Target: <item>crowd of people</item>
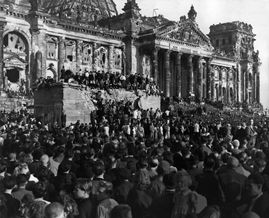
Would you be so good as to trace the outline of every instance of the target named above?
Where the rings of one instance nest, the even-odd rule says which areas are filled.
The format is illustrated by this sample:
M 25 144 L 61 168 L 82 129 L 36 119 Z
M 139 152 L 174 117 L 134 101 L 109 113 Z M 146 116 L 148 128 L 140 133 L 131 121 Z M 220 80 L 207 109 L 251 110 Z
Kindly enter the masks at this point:
M 268 218 L 269 208 L 269 151 L 268 146 L 269 140 L 268 121 L 266 117 L 249 117 L 239 113 L 226 115 L 219 112 L 205 111 L 201 113 L 192 114 L 179 108 L 153 109 L 144 110 L 133 108 L 131 102 L 119 101 L 112 101 L 108 104 L 100 100 L 97 104 L 97 109 L 92 112 L 90 124 L 78 122 L 61 128 L 56 123 L 48 130 L 45 125 L 26 110 L 8 112 L 0 111 L 0 218 L 20 217 L 35 218 L 62 218 L 66 217 L 85 218 L 205 218 L 209 217 L 240 218 Z
M 149 95 L 156 95 L 158 96 L 163 94 L 158 87 L 153 79 L 146 75 L 132 74 L 126 77 L 125 75 L 119 72 L 92 71 L 84 70 L 84 73 L 81 69 L 74 74 L 74 73 L 69 70 L 65 71 L 64 67 L 61 71 L 61 82 L 77 84 L 87 88 L 103 90 L 114 89 L 124 89 L 128 91 L 132 91 L 143 90 Z M 52 77 L 46 78 L 42 77 L 36 80 L 34 85 L 37 89 L 41 86 L 48 86 L 56 82 Z

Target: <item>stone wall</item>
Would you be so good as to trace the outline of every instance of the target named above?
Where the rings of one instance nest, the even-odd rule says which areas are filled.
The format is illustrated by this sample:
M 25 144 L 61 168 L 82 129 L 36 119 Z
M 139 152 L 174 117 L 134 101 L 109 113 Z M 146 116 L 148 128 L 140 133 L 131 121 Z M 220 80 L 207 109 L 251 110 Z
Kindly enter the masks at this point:
M 79 120 L 83 123 L 90 123 L 90 114 L 95 108 L 94 102 L 96 94 L 100 91 L 96 90 L 86 90 L 80 86 L 75 84 L 70 85 L 65 83 L 56 83 L 49 87 L 43 87 L 36 91 L 34 95 L 34 101 L 35 117 L 41 120 L 44 124 L 48 124 L 49 129 L 53 123 L 57 122 L 59 126 L 62 126 L 63 119 L 66 119 L 66 126 Z M 151 108 L 155 109 L 160 108 L 161 100 L 159 96 L 147 96 L 144 92 L 140 91 L 137 95 L 133 92 L 123 90 L 119 90 L 115 89 L 108 92 L 101 90 L 101 96 L 103 99 L 122 100 L 128 100 L 133 102 L 134 107 L 138 106 L 144 109 L 148 109 Z
M 6 94 L 2 93 L 1 92 L 0 99 L 0 110 L 6 110 L 4 111 L 9 112 L 13 110 L 18 111 L 23 108 L 24 110 L 26 107 L 26 105 L 33 105 L 33 98 L 32 100 L 19 98 L 9 98 Z

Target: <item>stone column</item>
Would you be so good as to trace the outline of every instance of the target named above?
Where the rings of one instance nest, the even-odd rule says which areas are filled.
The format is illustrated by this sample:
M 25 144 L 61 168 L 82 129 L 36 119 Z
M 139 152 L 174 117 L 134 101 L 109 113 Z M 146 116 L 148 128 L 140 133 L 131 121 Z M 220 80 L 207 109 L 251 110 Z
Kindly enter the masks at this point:
M 213 70 L 215 69 L 211 68 L 211 72 L 210 71 L 211 77 L 211 100 L 214 101 L 216 100 L 215 96 L 216 98 L 216 94 L 217 92 L 218 94 L 218 89 L 216 93 L 216 90 L 215 83 L 215 79 L 214 72 L 212 70 Z
M 123 73 L 126 77 L 126 47 L 124 43 L 122 46 L 122 63 L 123 67 L 122 65 L 123 69 L 122 67 Z
M 230 81 L 231 69 L 228 69 L 227 76 L 227 83 L 226 87 L 227 91 L 227 103 L 229 104 L 231 102 L 230 95 Z
M 171 51 L 169 50 L 168 49 L 165 53 L 165 72 L 166 84 L 165 91 L 166 91 L 165 95 L 166 97 L 170 97 L 170 89 L 171 78 L 170 63 L 170 55 Z
M 0 64 L 0 92 L 4 87 L 4 79 L 5 75 L 4 71 L 3 67 L 4 69 L 4 64 L 3 59 L 4 61 L 4 54 L 3 47 L 4 35 L 3 37 L 4 30 L 6 23 L 7 22 L 0 22 L 0 38 L 1 36 L 0 45 L 0 61 L 1 59 Z
M 152 56 L 153 60 L 153 79 L 158 86 L 159 86 L 159 76 L 158 63 L 159 59 L 158 61 L 158 53 L 160 49 L 161 48 L 155 47 L 153 50 Z
M 252 87 L 251 91 L 252 97 L 251 95 L 252 101 L 253 104 L 255 102 L 255 98 L 256 94 L 255 95 L 256 89 L 255 74 L 254 68 L 252 68 Z
M 189 78 L 188 91 L 188 95 L 193 94 L 194 94 L 194 77 L 193 64 L 192 62 L 194 55 L 190 55 L 188 58 L 188 66 Z
M 109 73 L 112 73 L 114 68 L 114 60 L 113 56 L 114 52 L 114 45 L 110 45 L 109 48 L 109 49 L 108 53 L 109 51 L 108 56 L 108 65 Z
M 212 81 L 211 74 L 211 63 L 212 59 L 207 59 L 206 62 L 206 68 L 207 72 L 206 77 L 207 93 L 206 99 L 207 98 L 208 100 L 212 100 L 212 94 L 213 90 L 211 88 L 211 84 L 212 86 L 211 81 Z M 214 87 L 213 88 L 214 90 Z
M 82 62 L 82 50 L 83 42 L 82 40 L 78 40 L 77 42 L 76 40 L 76 56 L 77 66 L 78 64 L 81 68 Z
M 178 97 L 181 98 L 181 83 L 182 77 L 181 73 L 182 75 L 181 66 L 181 61 L 182 53 L 178 52 L 176 56 L 176 71 L 177 85 L 176 89 L 177 87 L 177 92 L 176 92 Z
M 256 63 L 256 72 L 257 76 L 256 85 L 256 102 L 259 103 L 260 103 L 260 67 L 258 67 L 262 64 L 260 63 Z
M 243 72 L 241 72 L 241 101 L 243 102 L 245 99 L 245 73 Z
M 207 80 L 207 72 L 206 63 L 203 63 L 203 80 L 202 84 L 203 88 L 202 86 L 203 92 L 203 97 L 204 99 L 207 98 L 207 92 L 206 88 Z
M 93 70 L 96 71 L 97 69 L 97 51 L 96 53 L 97 47 L 97 43 L 94 42 L 93 45 L 93 63 L 92 61 L 93 65 Z
M 245 73 L 245 98 L 248 103 L 250 103 L 249 100 L 249 90 L 248 92 L 249 85 L 248 87 L 249 83 L 249 74 L 248 69 Z
M 63 37 L 59 37 L 58 42 L 58 80 L 60 80 L 61 75 L 62 77 L 61 73 L 62 68 L 63 69 L 65 58 L 65 38 Z
M 224 99 L 223 90 L 223 86 L 222 88 L 223 83 L 222 78 L 222 69 L 224 68 L 220 68 L 219 73 L 219 88 L 218 86 L 219 92 L 219 97 L 218 95 L 219 99 L 217 100 L 223 100 Z
M 197 87 L 196 85 L 197 89 L 197 97 L 200 99 L 202 99 L 203 93 L 202 95 L 203 90 L 202 90 L 203 72 L 203 68 L 202 57 L 199 57 L 197 62 L 198 62 L 199 69 L 198 70 Z
M 237 90 L 236 89 L 237 93 L 237 102 L 241 102 L 241 67 L 239 63 L 237 63 L 237 67 L 236 76 L 237 74 L 236 78 Z
M 41 75 L 38 78 L 41 76 L 44 77 L 45 77 L 47 68 L 46 62 L 47 58 L 47 40 L 46 42 L 47 35 L 45 31 L 41 30 L 39 34 L 38 35 L 38 41 L 39 53 L 40 51 L 42 55 L 41 58 L 42 62 L 41 63 L 41 70 L 40 74 L 37 75 Z
M 39 49 L 36 53 L 36 79 L 40 78 L 42 75 L 43 58 L 43 55 L 41 51 Z

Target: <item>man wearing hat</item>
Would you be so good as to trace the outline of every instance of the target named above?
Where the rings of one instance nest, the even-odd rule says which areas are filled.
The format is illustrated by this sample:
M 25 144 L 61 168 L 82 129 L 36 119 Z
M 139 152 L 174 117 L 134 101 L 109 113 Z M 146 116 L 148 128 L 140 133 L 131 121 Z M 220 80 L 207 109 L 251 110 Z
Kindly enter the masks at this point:
M 174 205 L 173 198 L 174 200 L 175 188 L 175 183 L 174 178 L 175 172 L 170 172 L 172 173 L 166 174 L 163 177 L 163 182 L 166 188 L 165 192 L 159 197 L 157 199 L 153 200 L 151 207 L 150 205 L 150 209 L 152 216 L 152 217 L 157 218 L 171 217 L 172 212 Z
M 228 171 L 223 173 L 219 175 L 220 184 L 224 194 L 225 195 L 226 203 L 231 203 L 237 200 L 241 199 L 242 192 L 244 188 L 244 183 L 247 177 L 237 172 L 236 171 L 239 166 L 239 162 L 237 158 L 230 156 L 227 161 L 227 167 Z
M 131 176 L 131 171 L 126 168 L 120 168 L 119 171 L 119 175 L 122 182 L 118 187 L 116 187 L 114 191 L 115 199 L 119 204 L 125 204 L 130 190 L 132 189 L 133 185 L 129 180 Z
M 267 192 L 263 193 L 262 189 L 265 182 L 265 181 L 261 174 L 259 173 L 253 173 L 247 178 L 246 183 L 246 190 L 249 197 L 247 200 L 241 202 L 240 207 L 237 207 L 237 212 L 242 215 L 243 214 L 247 213 L 252 212 L 256 213 L 260 218 L 264 218 L 268 217 L 268 214 L 266 214 L 266 210 L 268 209 L 269 203 L 269 196 Z

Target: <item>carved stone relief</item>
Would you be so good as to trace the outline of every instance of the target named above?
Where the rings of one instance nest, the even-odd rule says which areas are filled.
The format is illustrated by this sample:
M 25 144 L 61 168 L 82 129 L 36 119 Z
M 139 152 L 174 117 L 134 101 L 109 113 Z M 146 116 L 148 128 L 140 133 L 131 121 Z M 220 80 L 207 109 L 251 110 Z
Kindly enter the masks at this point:
M 123 58 L 122 54 L 122 50 L 118 48 L 117 47 L 114 51 L 114 65 L 115 69 L 117 69 L 121 70 L 122 68 L 122 58 Z
M 143 55 L 142 62 L 141 67 L 142 65 L 142 74 L 146 76 L 150 77 L 151 67 L 151 60 L 150 55 Z
M 100 47 L 94 51 L 95 53 L 94 58 L 95 56 L 94 65 L 95 65 L 94 67 L 96 71 L 107 71 L 108 69 L 108 49 L 106 47 L 102 46 Z

